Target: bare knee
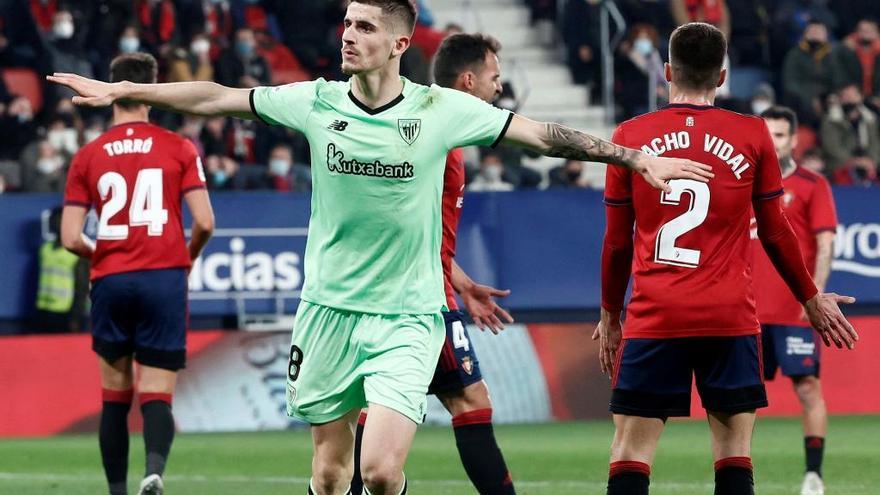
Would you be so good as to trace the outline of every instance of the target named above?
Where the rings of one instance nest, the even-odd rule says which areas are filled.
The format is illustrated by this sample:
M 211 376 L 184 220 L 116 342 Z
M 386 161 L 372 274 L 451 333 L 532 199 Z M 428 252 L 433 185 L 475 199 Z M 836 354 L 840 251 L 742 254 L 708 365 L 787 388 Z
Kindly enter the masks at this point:
M 365 486 L 369 489 L 371 493 L 378 495 L 383 494 L 392 494 L 396 495 L 400 489 L 403 479 L 402 467 L 391 461 L 379 461 L 362 464 L 361 469 L 362 478 Z
M 313 464 L 312 483 L 317 493 L 331 495 L 341 493 L 349 487 L 353 473 L 353 467 L 350 462 L 342 462 L 337 459 L 322 459 L 316 456 L 315 460 Z
M 796 394 L 805 409 L 811 409 L 822 404 L 823 400 L 820 382 L 818 378 L 814 376 L 806 376 L 793 379 L 793 383 Z
M 437 394 L 438 398 L 450 414 L 454 417 L 467 412 L 484 409 L 490 409 L 492 406 L 489 394 L 488 388 L 484 381 L 480 381 L 472 384 L 459 391 Z

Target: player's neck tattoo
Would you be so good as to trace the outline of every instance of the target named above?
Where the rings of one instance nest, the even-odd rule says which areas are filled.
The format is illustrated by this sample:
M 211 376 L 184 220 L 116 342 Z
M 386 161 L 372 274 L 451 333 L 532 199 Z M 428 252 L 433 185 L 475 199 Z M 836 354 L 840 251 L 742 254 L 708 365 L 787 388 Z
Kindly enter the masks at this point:
M 616 164 L 634 168 L 639 152 L 629 149 L 580 131 L 555 123 L 547 123 L 545 143 L 548 148 L 544 151 L 547 156 L 585 161 L 592 161 Z

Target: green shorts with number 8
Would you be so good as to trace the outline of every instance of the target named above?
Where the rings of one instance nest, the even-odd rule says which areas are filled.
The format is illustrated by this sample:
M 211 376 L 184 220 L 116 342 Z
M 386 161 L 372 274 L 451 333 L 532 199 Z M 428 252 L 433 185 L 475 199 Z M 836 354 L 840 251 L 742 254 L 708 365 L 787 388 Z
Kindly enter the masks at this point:
M 288 414 L 311 424 L 322 424 L 338 419 L 351 410 L 377 404 L 399 412 L 417 423 L 422 423 L 426 410 L 426 395 L 445 337 L 444 321 L 441 314 L 397 315 L 369 314 L 346 311 L 301 301 L 297 313 L 292 338 L 287 387 L 287 402 Z

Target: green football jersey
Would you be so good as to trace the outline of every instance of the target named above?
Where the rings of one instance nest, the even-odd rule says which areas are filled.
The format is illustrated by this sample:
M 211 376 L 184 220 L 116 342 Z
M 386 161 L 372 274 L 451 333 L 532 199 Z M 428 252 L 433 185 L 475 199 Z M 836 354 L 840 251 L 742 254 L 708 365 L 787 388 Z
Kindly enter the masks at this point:
M 405 79 L 402 95 L 383 107 L 371 109 L 359 102 L 350 91 L 351 83 L 321 80 L 254 89 L 251 94 L 252 111 L 267 124 L 286 126 L 304 134 L 310 143 L 313 187 L 309 231 L 305 256 L 305 275 L 302 299 L 313 303 L 356 312 L 387 314 L 422 314 L 439 312 L 446 306 L 440 257 L 441 233 L 441 198 L 446 155 L 451 148 L 472 145 L 495 145 L 503 136 L 514 114 L 492 106 L 473 96 L 446 88 L 419 85 Z

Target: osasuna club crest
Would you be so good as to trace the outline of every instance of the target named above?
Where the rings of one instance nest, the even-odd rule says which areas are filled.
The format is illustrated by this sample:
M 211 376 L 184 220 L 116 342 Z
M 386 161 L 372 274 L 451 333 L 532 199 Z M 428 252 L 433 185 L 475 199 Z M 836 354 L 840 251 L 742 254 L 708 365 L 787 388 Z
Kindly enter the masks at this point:
M 411 145 L 419 136 L 421 128 L 421 119 L 398 119 L 398 127 L 400 136 L 402 137 L 407 144 Z

